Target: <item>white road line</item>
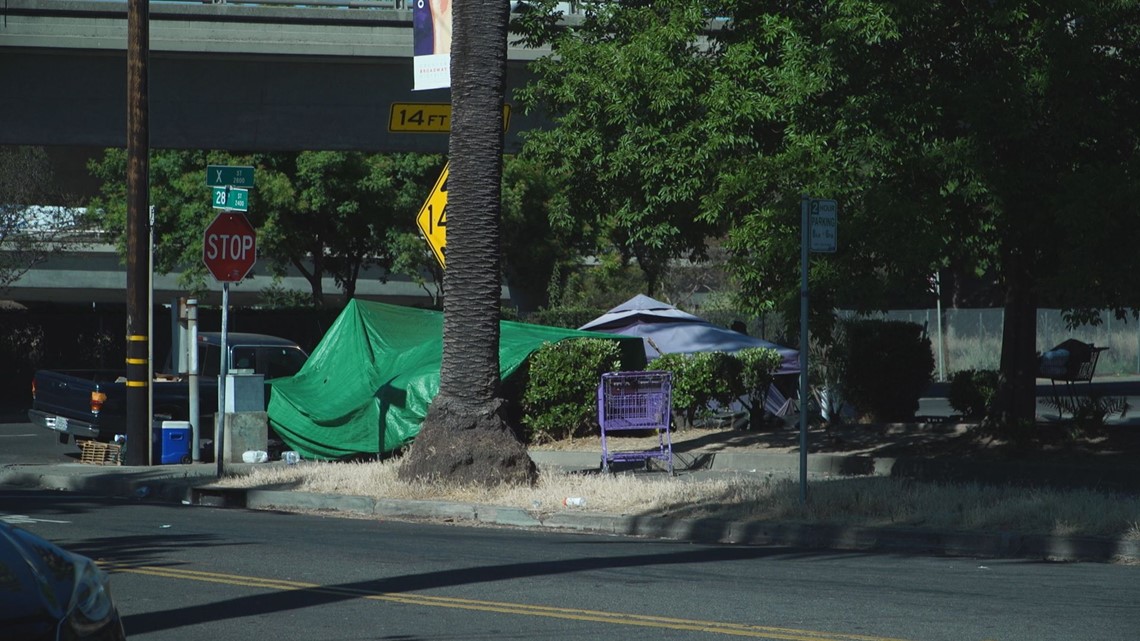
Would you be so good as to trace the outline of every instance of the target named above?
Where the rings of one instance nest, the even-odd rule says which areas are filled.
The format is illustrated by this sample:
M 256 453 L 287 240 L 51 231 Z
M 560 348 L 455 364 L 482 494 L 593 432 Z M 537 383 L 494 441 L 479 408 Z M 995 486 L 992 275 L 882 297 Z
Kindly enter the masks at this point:
M 10 515 L 0 515 L 0 520 L 13 525 L 35 523 L 37 522 L 48 523 L 67 524 L 71 521 L 34 518 L 24 515 L 18 515 L 12 514 Z

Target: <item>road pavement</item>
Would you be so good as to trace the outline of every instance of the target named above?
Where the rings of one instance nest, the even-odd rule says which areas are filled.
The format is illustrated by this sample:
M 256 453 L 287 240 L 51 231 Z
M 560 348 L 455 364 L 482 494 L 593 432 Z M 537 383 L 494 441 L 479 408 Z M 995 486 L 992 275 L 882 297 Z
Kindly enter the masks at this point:
M 67 493 L 0 489 L 0 516 L 73 550 L 97 558 L 112 571 L 112 588 L 131 641 L 212 641 L 216 639 L 336 641 L 363 640 L 571 640 L 620 641 L 637 638 L 674 641 L 737 638 L 831 641 L 1052 641 L 1132 639 L 1140 625 L 1140 587 L 1134 567 L 1094 563 L 1045 563 L 1023 560 L 836 551 L 798 546 L 732 546 L 628 537 L 588 536 L 563 530 L 481 529 L 387 519 L 344 519 L 315 514 L 205 508 Z
M 183 505 L 325 512 L 379 519 L 417 520 L 554 531 L 572 531 L 712 543 L 764 545 L 919 554 L 1133 562 L 1140 563 L 1140 539 L 1022 535 L 1015 532 L 974 533 L 907 528 L 885 528 L 807 525 L 793 523 L 747 522 L 601 513 L 584 510 L 566 510 L 548 515 L 522 509 L 473 503 L 394 500 L 282 490 L 221 488 L 215 484 L 217 467 L 212 464 L 173 465 L 142 467 L 92 465 L 75 462 L 76 447 L 54 443 L 53 435 L 26 423 L 0 423 L 0 439 L 5 457 L 0 465 L 0 487 L 49 489 Z M 799 455 L 741 451 L 715 453 L 706 459 L 708 467 L 679 470 L 678 480 L 701 478 L 713 474 L 740 474 L 771 471 L 792 476 L 798 472 Z M 814 454 L 809 457 L 809 476 L 842 476 L 852 474 L 891 474 L 913 463 L 901 460 Z M 571 469 L 597 469 L 600 453 L 533 452 L 538 465 Z M 1094 482 L 1101 485 L 1120 481 L 1111 470 L 1099 470 Z M 1044 480 L 1056 473 L 1052 468 L 1037 470 L 1019 468 L 1018 475 L 1040 474 Z M 226 471 L 239 474 L 253 467 L 248 464 L 229 464 Z M 638 478 L 659 481 L 669 477 L 659 474 L 641 474 Z M 952 471 L 961 474 L 966 464 L 959 462 Z

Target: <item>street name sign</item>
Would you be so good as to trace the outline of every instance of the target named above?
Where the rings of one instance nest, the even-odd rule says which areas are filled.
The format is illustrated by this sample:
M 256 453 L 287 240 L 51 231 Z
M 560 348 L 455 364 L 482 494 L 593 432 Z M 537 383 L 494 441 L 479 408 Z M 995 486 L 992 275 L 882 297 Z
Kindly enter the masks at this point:
M 254 186 L 254 166 L 240 166 L 208 165 L 206 175 L 206 186 L 224 186 L 251 188 Z
M 214 209 L 221 209 L 244 212 L 248 211 L 248 190 L 239 188 L 227 187 L 213 187 L 212 205 Z
M 245 278 L 256 262 L 256 232 L 245 216 L 239 213 L 221 212 L 215 218 L 205 229 L 203 241 L 203 262 L 215 279 L 223 283 L 238 282 Z
M 810 221 L 810 252 L 833 253 L 837 251 L 837 201 L 831 200 L 812 199 L 810 205 L 809 215 Z
M 446 164 L 434 187 L 418 213 L 416 220 L 417 226 L 423 235 L 440 265 L 445 268 L 446 238 L 447 182 L 450 164 Z

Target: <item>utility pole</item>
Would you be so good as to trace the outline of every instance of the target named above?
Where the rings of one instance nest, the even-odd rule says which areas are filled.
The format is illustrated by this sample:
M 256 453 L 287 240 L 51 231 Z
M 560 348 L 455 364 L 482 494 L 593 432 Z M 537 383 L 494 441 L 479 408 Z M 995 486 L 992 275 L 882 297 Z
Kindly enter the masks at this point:
M 149 119 L 148 96 L 149 22 L 149 0 L 128 0 L 127 87 L 127 248 L 126 406 L 126 465 L 148 465 L 150 461 L 151 418 L 149 414 L 150 385 L 149 364 L 149 273 L 149 193 Z

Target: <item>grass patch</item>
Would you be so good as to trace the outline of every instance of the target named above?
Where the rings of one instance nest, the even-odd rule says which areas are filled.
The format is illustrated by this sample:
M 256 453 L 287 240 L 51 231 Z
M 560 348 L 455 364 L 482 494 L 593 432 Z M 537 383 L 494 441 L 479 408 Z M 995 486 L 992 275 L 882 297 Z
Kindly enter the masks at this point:
M 257 467 L 247 474 L 225 477 L 218 485 L 242 488 L 267 488 L 392 499 L 437 500 L 515 507 L 545 515 L 566 510 L 584 510 L 627 515 L 669 515 L 681 518 L 711 518 L 863 526 L 912 527 L 944 530 L 990 532 L 1006 531 L 1030 535 L 1103 536 L 1140 540 L 1140 497 L 1081 490 L 1055 490 L 928 483 L 881 477 L 855 477 L 810 481 L 808 505 L 800 505 L 797 480 L 751 475 L 738 475 L 709 480 L 694 480 L 683 477 L 644 478 L 630 474 L 581 474 L 543 469 L 535 488 L 501 487 L 488 489 L 401 482 L 397 477 L 398 461 L 347 463 L 304 462 L 298 465 Z M 582 496 L 587 502 L 583 508 L 564 508 L 563 499 Z

